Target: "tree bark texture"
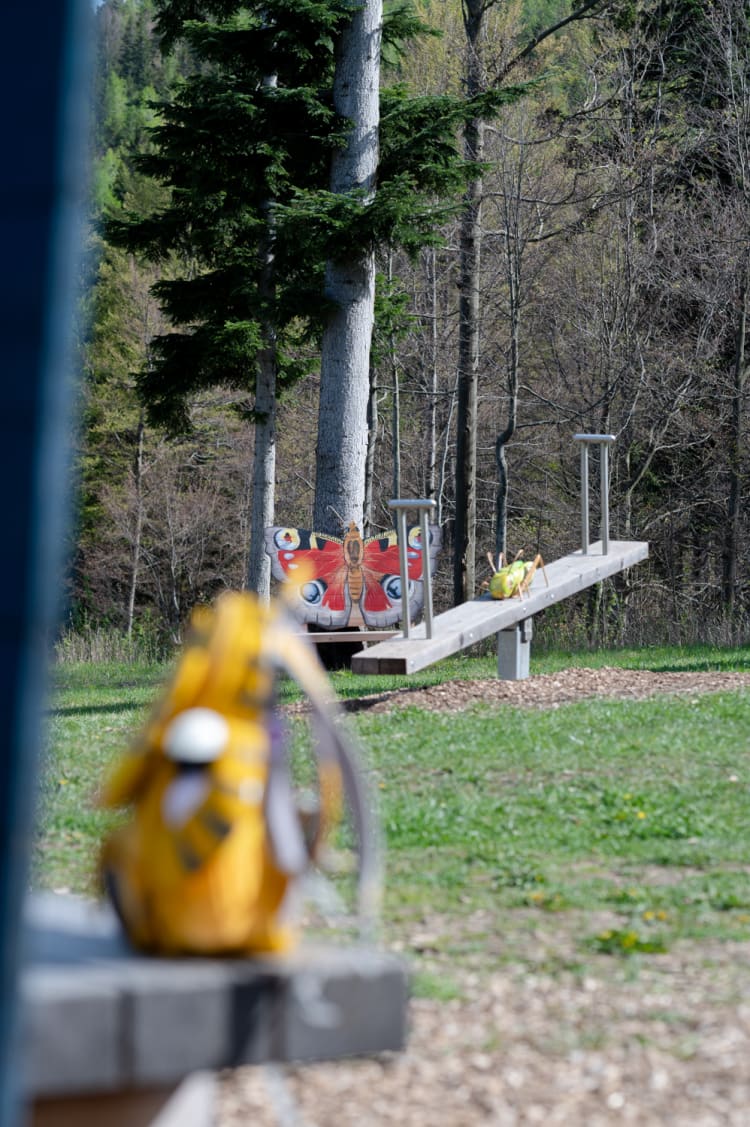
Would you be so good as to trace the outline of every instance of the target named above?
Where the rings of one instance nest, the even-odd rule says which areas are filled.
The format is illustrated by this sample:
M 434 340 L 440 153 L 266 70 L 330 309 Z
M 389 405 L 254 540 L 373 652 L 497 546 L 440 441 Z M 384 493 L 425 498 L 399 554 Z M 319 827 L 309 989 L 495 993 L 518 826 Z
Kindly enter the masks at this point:
M 459 328 L 456 477 L 454 556 L 454 601 L 456 605 L 473 596 L 475 585 L 476 531 L 477 420 L 479 353 L 479 291 L 481 258 L 483 181 L 480 172 L 467 188 L 460 232 Z M 469 98 L 475 96 L 482 89 L 481 40 L 486 5 L 478 0 L 464 0 L 464 22 L 466 34 L 466 87 Z M 475 118 L 465 126 L 464 155 L 468 161 L 482 162 L 484 150 L 484 122 Z
M 740 548 L 742 505 L 742 470 L 744 437 L 743 432 L 743 404 L 747 374 L 746 347 L 747 327 L 748 284 L 746 275 L 742 280 L 738 303 L 738 320 L 734 361 L 729 444 L 729 483 L 727 523 L 723 571 L 724 605 L 730 613 L 734 608 L 737 588 L 738 560 Z
M 135 516 L 131 554 L 131 563 L 127 615 L 127 634 L 128 638 L 132 637 L 135 614 L 135 607 L 140 568 L 144 513 L 143 486 L 144 460 L 144 437 L 145 429 L 144 414 L 142 411 L 138 421 L 134 467 Z
M 321 377 L 314 516 L 315 529 L 339 535 L 342 526 L 352 520 L 362 527 L 364 503 L 370 349 L 374 316 L 375 264 L 373 248 L 352 247 L 349 253 L 327 263 L 325 293 L 335 306 L 324 331 L 321 358 Z M 378 156 L 379 82 L 382 0 L 368 0 L 356 7 L 338 45 L 334 83 L 334 104 L 338 113 L 352 122 L 346 145 L 333 154 L 331 168 L 331 191 L 338 193 L 374 193 Z
M 254 439 L 252 504 L 247 584 L 263 600 L 270 600 L 271 566 L 265 549 L 265 530 L 274 523 L 276 456 L 277 376 L 278 372 L 277 337 L 274 326 L 268 321 L 263 327 L 264 348 L 260 351 L 257 363 L 255 405 L 256 417 Z M 261 254 L 262 265 L 261 292 L 270 304 L 275 294 L 274 275 L 274 250 L 275 230 L 270 199 L 264 206 L 267 231 Z M 276 88 L 277 84 L 276 74 L 264 78 L 264 86 Z
M 270 559 L 265 550 L 264 532 L 274 521 L 275 468 L 276 464 L 276 378 L 277 368 L 275 347 L 270 343 L 259 355 L 256 383 L 255 409 L 258 414 L 254 429 L 253 484 L 250 545 L 247 582 L 248 588 L 255 591 L 263 599 L 270 598 Z M 266 337 L 271 332 L 267 328 Z

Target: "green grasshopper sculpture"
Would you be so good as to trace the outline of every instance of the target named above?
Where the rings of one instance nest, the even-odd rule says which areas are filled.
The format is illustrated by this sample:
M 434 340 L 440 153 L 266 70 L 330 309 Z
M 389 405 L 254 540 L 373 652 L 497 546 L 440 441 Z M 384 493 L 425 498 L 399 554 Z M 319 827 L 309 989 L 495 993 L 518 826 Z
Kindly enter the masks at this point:
M 491 596 L 496 599 L 506 599 L 517 595 L 520 599 L 527 594 L 537 568 L 541 566 L 547 587 L 549 584 L 542 557 L 539 553 L 530 561 L 522 560 L 520 551 L 511 562 L 507 562 L 504 552 L 499 554 L 496 567 L 494 559 L 488 551 L 487 555 L 493 574 L 487 585 Z

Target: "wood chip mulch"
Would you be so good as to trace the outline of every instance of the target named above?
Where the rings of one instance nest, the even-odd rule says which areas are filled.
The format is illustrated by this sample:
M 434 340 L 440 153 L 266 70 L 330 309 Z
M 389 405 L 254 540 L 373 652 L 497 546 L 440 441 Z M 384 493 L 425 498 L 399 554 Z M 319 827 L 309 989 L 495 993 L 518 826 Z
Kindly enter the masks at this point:
M 598 669 L 570 668 L 556 673 L 533 676 L 523 681 L 505 681 L 500 679 L 451 681 L 425 688 L 404 687 L 393 691 L 371 694 L 341 702 L 345 712 L 387 712 L 394 708 L 412 707 L 433 711 L 458 711 L 479 703 L 534 708 L 554 708 L 563 704 L 593 697 L 639 700 L 659 695 L 700 694 L 750 688 L 750 673 L 730 672 L 682 672 L 634 670 L 606 667 Z M 305 705 L 290 706 L 295 711 L 303 709 Z

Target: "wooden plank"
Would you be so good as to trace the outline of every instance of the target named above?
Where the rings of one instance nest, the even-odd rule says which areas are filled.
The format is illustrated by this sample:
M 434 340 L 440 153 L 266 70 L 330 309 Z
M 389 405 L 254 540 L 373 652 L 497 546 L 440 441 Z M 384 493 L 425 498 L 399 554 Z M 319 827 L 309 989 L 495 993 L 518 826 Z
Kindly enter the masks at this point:
M 592 545 L 585 556 L 579 550 L 546 566 L 548 588 L 541 569 L 537 570 L 527 596 L 522 599 L 494 600 L 487 594 L 445 612 L 434 619 L 432 639 L 426 639 L 424 623 L 412 628 L 408 640 L 401 633 L 354 656 L 351 665 L 353 672 L 361 674 L 406 674 L 415 672 L 543 610 L 548 607 L 648 558 L 648 544 L 644 542 L 610 541 L 610 552 L 603 557 L 601 542 Z
M 310 631 L 300 635 L 316 645 L 321 644 L 359 644 L 381 642 L 392 638 L 400 633 L 396 628 L 388 630 L 358 630 L 354 631 L 340 630 L 317 632 Z

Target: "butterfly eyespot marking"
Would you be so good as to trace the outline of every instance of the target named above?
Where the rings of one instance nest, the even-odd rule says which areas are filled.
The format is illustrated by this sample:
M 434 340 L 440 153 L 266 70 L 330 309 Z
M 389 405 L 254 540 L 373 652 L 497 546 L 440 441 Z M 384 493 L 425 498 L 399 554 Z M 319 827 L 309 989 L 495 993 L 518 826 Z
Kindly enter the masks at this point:
M 327 588 L 327 586 L 320 578 L 306 583 L 300 588 L 300 597 L 311 606 L 317 606 L 321 604 Z
M 392 575 L 385 577 L 382 581 L 382 587 L 388 599 L 392 602 L 400 602 L 402 599 L 402 587 L 400 575 Z M 407 598 L 413 594 L 414 590 L 414 584 L 408 581 L 407 588 Z
M 299 531 L 294 528 L 279 528 L 274 535 L 274 542 L 277 548 L 281 550 L 293 550 L 298 548 L 301 541 Z

